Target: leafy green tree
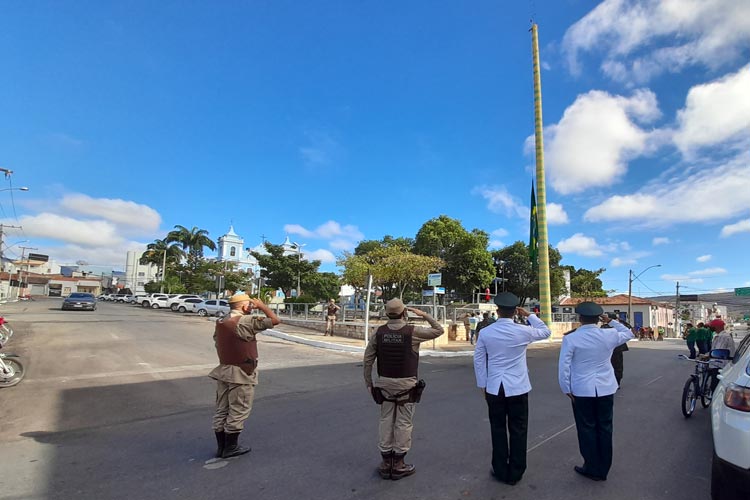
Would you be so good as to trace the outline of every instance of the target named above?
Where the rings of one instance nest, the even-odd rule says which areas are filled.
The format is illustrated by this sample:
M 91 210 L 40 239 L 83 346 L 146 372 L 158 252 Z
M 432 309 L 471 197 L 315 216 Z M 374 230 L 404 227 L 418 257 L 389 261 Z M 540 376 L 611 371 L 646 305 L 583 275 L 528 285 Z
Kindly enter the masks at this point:
M 175 244 L 171 244 L 166 239 L 158 239 L 153 242 L 148 244 L 146 249 L 139 259 L 140 265 L 155 264 L 159 269 L 163 279 L 166 275 L 165 270 L 168 269 L 174 269 L 181 261 L 185 257 L 185 253 L 179 245 Z M 166 269 L 163 269 L 162 268 L 165 262 L 165 253 L 166 251 Z M 178 292 L 166 292 L 169 293 L 180 293 Z M 157 292 L 148 292 L 152 294 Z
M 482 230 L 474 229 L 470 232 L 463 227 L 460 221 L 442 215 L 425 223 L 418 232 L 415 240 L 414 253 L 440 258 L 445 264 L 442 270 L 442 282 L 445 287 L 463 294 L 470 294 L 476 289 L 490 283 L 495 273 L 491 254 L 487 249 L 489 241 L 489 235 Z
M 354 251 L 354 255 L 364 255 L 376 250 L 384 248 L 398 247 L 406 251 L 412 251 L 414 244 L 414 240 L 411 238 L 401 237 L 395 238 L 387 234 L 382 240 L 362 240 L 357 246 Z
M 607 293 L 603 288 L 603 284 L 599 276 L 607 269 L 601 268 L 593 271 L 582 268 L 576 269 L 572 266 L 565 267 L 570 270 L 571 276 L 571 295 L 574 297 L 585 298 L 606 297 Z
M 175 242 L 179 243 L 183 250 L 187 250 L 188 264 L 193 266 L 197 265 L 198 261 L 202 259 L 204 246 L 212 250 L 216 250 L 216 244 L 209 238 L 207 230 L 194 227 L 190 230 L 183 226 L 179 225 L 175 225 L 175 230 L 169 232 L 165 240 L 167 243 Z
M 292 289 L 296 289 L 298 276 L 300 280 L 300 287 L 304 293 L 308 285 L 312 285 L 316 277 L 321 261 L 317 260 L 309 261 L 299 258 L 297 254 L 284 255 L 284 248 L 280 245 L 276 245 L 266 242 L 265 247 L 268 255 L 257 252 L 251 252 L 262 268 L 261 277 L 266 278 L 266 284 L 274 289 L 282 288 L 288 297 Z
M 335 273 L 329 272 L 324 272 L 320 273 L 314 273 L 308 276 L 302 289 L 303 293 L 302 297 L 304 302 L 313 303 L 311 302 L 325 301 L 331 298 L 337 299 L 340 291 L 340 279 Z
M 522 241 L 518 241 L 511 245 L 494 251 L 492 255 L 494 262 L 504 261 L 502 272 L 498 266 L 498 275 L 505 279 L 505 290 L 513 293 L 521 299 L 524 305 L 529 298 L 538 298 L 539 292 L 538 270 L 532 264 L 529 258 L 529 246 Z M 558 250 L 550 246 L 549 251 L 550 273 L 550 286 L 551 296 L 553 300 L 565 293 L 565 287 L 563 271 L 559 264 L 562 257 Z

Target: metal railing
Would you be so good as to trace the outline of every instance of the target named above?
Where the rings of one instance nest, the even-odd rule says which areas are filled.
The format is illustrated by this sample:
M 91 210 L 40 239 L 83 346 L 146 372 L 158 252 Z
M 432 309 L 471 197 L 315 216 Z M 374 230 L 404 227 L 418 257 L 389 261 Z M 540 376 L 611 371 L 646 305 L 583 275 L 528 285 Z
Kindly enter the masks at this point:
M 325 321 L 325 305 L 320 303 L 273 303 L 268 306 L 281 318 L 285 318 L 304 320 L 316 320 Z M 364 321 L 365 317 L 364 305 L 354 306 L 348 305 L 342 306 L 338 313 L 338 321 L 345 322 Z M 434 316 L 436 320 L 442 323 L 446 323 L 446 307 L 439 305 L 435 308 L 432 304 L 406 304 L 407 307 L 423 310 Z M 370 304 L 369 313 L 369 318 L 374 319 L 386 319 L 384 304 L 378 303 L 376 304 Z M 410 315 L 410 319 L 417 317 L 414 315 Z

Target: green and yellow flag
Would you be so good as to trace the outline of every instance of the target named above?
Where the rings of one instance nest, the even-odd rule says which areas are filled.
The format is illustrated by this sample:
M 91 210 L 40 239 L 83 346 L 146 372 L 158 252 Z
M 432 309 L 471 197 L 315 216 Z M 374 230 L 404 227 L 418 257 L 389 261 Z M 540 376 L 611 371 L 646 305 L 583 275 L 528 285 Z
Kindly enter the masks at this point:
M 536 200 L 533 182 L 532 179 L 530 209 L 530 229 L 529 252 L 529 256 L 533 266 L 537 264 L 538 250 L 538 225 Z

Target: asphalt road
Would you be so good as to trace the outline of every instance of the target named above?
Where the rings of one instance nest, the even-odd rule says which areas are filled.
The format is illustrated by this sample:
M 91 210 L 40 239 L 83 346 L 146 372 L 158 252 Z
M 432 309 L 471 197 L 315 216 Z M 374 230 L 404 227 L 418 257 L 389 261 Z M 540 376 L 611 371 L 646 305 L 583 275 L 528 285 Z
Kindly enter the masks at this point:
M 9 318 L 17 334 L 5 349 L 22 354 L 28 365 L 28 377 L 14 388 L 0 390 L 0 499 L 206 499 L 210 498 L 307 499 L 407 498 L 420 499 L 576 499 L 593 496 L 615 499 L 709 498 L 711 443 L 709 412 L 699 408 L 691 419 L 683 419 L 679 407 L 682 386 L 693 365 L 675 359 L 684 346 L 673 341 L 634 343 L 625 355 L 625 380 L 615 400 L 615 453 L 608 482 L 594 483 L 573 473 L 573 466 L 581 463 L 570 404 L 556 384 L 558 344 L 529 350 L 531 380 L 528 469 L 522 481 L 512 488 L 489 478 L 491 448 L 486 407 L 474 381 L 470 358 L 422 358 L 420 372 L 428 385 L 416 415 L 413 448 L 407 458 L 417 466 L 417 475 L 398 481 L 383 481 L 375 474 L 378 409 L 364 389 L 359 356 L 307 347 L 268 337 L 260 339 L 260 379 L 254 409 L 241 439 L 254 447 L 249 455 L 228 460 L 212 460 L 214 445 L 210 422 L 213 411 L 213 382 L 204 375 L 215 365 L 211 322 L 206 319 L 103 302 L 96 312 L 59 311 L 59 301 L 49 300 L 3 305 L 0 313 Z

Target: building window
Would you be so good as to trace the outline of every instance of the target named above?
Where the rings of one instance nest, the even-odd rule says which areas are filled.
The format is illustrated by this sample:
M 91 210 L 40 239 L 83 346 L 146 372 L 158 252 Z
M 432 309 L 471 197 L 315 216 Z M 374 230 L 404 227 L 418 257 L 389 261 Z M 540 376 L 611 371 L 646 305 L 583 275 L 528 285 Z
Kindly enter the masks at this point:
M 138 281 L 137 286 L 144 286 L 144 282 L 139 282 Z
M 236 249 L 235 247 L 231 247 L 230 250 L 230 255 L 231 257 L 235 257 L 236 255 Z
M 145 276 L 145 272 L 138 272 L 138 277 L 143 277 Z

